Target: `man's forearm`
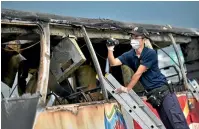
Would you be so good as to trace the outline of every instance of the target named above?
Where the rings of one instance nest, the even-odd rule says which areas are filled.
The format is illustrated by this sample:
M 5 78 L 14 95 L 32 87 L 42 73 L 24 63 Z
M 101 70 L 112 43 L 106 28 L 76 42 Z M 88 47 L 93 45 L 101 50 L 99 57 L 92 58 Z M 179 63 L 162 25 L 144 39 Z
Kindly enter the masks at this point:
M 110 65 L 113 66 L 115 63 L 115 58 L 113 52 L 114 51 L 108 50 L 108 57 Z
M 138 81 L 141 75 L 137 74 L 134 74 L 130 82 L 127 86 L 127 89 L 128 91 L 132 89 Z

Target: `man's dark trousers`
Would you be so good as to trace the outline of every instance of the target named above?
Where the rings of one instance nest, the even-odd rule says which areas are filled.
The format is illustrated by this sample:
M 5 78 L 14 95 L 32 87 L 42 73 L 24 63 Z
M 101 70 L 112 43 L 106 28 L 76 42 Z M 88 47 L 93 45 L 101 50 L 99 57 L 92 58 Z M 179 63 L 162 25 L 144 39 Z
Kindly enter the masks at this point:
M 189 128 L 184 115 L 182 111 L 177 98 L 175 94 L 176 93 L 169 93 L 164 99 L 164 100 L 161 106 L 157 108 L 156 109 L 160 117 L 166 128 L 167 129 L 189 129 Z

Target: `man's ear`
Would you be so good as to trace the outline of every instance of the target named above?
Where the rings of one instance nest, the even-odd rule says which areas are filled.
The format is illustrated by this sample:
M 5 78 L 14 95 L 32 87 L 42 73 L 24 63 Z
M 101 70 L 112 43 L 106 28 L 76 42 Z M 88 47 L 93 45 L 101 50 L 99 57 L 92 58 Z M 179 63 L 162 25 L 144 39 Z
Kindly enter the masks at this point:
M 147 40 L 146 38 L 143 38 L 143 39 L 144 44 Z
M 153 49 L 152 44 L 151 45 L 150 40 L 145 38 L 145 39 L 144 43 L 146 47 Z
M 144 37 L 143 41 L 146 46 L 147 39 L 145 38 Z
M 142 44 L 145 46 L 146 39 L 144 37 L 142 40 Z

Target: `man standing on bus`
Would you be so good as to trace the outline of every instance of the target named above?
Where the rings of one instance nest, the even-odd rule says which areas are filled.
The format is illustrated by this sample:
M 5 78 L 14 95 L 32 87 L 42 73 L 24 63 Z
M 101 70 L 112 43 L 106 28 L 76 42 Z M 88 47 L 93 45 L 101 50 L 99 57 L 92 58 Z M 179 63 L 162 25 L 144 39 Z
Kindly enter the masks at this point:
M 145 47 L 145 42 L 148 38 L 150 41 L 149 34 L 144 28 L 140 27 L 136 27 L 131 31 L 130 35 L 131 34 L 130 44 L 133 48 L 129 51 L 124 53 L 120 56 L 116 58 L 115 58 L 113 53 L 114 49 L 114 45 L 107 45 L 108 51 L 108 58 L 111 66 L 128 65 L 135 73 L 132 77 L 130 82 L 126 87 L 122 86 L 120 88 L 116 89 L 116 93 L 120 93 L 124 92 L 128 93 L 136 84 L 139 80 L 143 86 L 146 92 L 147 100 L 157 111 L 162 121 L 167 129 L 189 129 L 189 128 L 183 113 L 180 107 L 177 97 L 172 88 L 170 88 L 169 84 L 168 84 L 165 76 L 161 73 L 159 68 L 158 65 L 158 61 L 156 51 L 152 49 Z M 114 43 L 114 39 L 112 39 L 113 41 Z

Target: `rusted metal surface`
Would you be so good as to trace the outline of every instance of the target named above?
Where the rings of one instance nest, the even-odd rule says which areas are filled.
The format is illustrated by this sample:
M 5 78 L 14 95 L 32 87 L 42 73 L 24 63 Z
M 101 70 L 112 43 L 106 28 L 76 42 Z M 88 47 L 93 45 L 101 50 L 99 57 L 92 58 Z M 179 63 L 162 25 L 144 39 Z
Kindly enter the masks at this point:
M 83 25 L 88 28 L 99 29 L 104 29 L 117 30 L 129 32 L 132 28 L 138 26 L 138 27 L 141 26 L 145 28 L 151 33 L 156 33 L 160 32 L 165 33 L 171 33 L 188 36 L 198 36 L 199 29 L 195 29 L 177 28 L 173 27 L 172 29 L 167 26 L 159 25 L 140 24 L 134 23 L 128 23 L 122 22 L 106 19 L 92 19 L 84 18 L 72 17 L 62 16 L 49 14 L 30 12 L 19 11 L 15 10 L 3 9 L 1 11 L 2 19 L 5 20 L 11 20 L 9 21 L 16 20 L 21 20 L 34 22 L 37 21 L 43 21 L 48 22 L 52 24 L 54 23 L 56 24 L 71 25 L 75 26 L 76 25 Z
M 112 100 L 106 101 L 107 100 L 103 100 L 101 101 L 95 101 L 91 102 L 79 103 L 75 104 L 63 105 L 54 106 L 50 107 L 46 107 L 46 110 L 49 111 L 57 111 L 66 110 L 70 110 L 74 108 L 79 108 L 79 107 L 83 108 L 81 107 L 93 106 L 102 105 L 108 103 L 116 103 L 116 100 Z
M 38 78 L 37 86 L 37 90 L 41 95 L 42 96 L 39 101 L 39 105 L 44 106 L 46 99 L 46 97 L 48 85 L 49 72 L 50 66 L 50 31 L 49 24 L 45 23 L 43 24 L 41 24 L 41 25 L 43 29 L 43 33 L 41 35 L 41 40 L 40 45 L 41 49 L 40 56 L 40 62 Z
M 117 103 L 115 102 L 110 103 L 100 102 L 102 103 L 97 102 L 95 103 L 86 103 L 83 105 L 79 105 L 77 104 L 73 105 L 69 105 L 61 106 L 51 107 L 47 109 L 39 115 L 35 125 L 34 129 L 105 129 L 105 124 L 104 119 L 105 121 L 105 116 L 104 114 L 106 110 L 107 114 L 111 114 L 112 109 L 113 105 L 117 105 Z
M 108 115 L 113 114 L 116 112 L 112 112 L 113 105 L 119 105 L 114 101 L 107 102 L 103 101 L 97 101 L 99 102 L 84 103 L 78 104 L 64 105 L 49 107 L 38 115 L 38 119 L 36 120 L 35 125 L 33 129 L 104 129 L 106 128 L 105 121 L 105 117 Z M 185 115 L 189 115 L 187 113 L 188 103 L 182 98 L 186 98 L 185 96 L 185 92 L 183 92 L 177 94 L 179 102 L 181 103 L 181 108 L 182 108 Z M 157 111 L 149 104 L 147 102 L 147 106 L 157 115 Z M 140 129 L 141 128 L 136 128 L 139 124 L 133 124 L 132 119 L 128 119 L 131 120 L 127 123 L 132 124 L 136 129 Z M 117 117 L 110 117 L 109 122 L 113 119 L 117 119 Z M 146 102 L 146 96 L 141 99 Z M 128 115 L 122 111 L 123 116 Z M 193 116 L 193 118 L 198 115 L 191 114 L 189 114 Z M 125 118 L 125 122 L 128 122 L 127 121 Z M 197 111 L 198 107 L 197 109 L 193 110 Z M 115 125 L 111 126 L 114 127 L 114 126 Z

